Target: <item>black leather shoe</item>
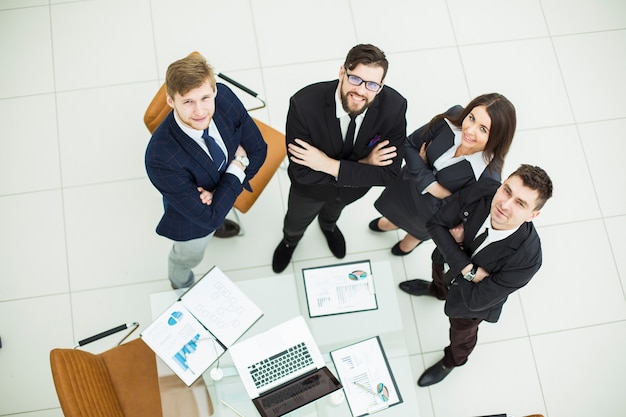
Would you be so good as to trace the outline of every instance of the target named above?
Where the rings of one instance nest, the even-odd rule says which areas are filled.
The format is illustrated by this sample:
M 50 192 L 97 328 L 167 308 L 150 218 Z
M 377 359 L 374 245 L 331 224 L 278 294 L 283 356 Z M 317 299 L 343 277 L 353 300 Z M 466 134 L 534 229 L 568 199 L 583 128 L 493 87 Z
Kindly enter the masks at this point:
M 434 365 L 427 369 L 420 377 L 417 382 L 418 386 L 422 387 L 426 387 L 437 383 L 443 380 L 454 368 L 448 368 L 443 365 L 443 359 Z
M 407 252 L 403 251 L 400 247 L 400 242 L 397 242 L 391 249 L 391 253 L 396 256 L 404 256 L 409 254 L 414 250 L 420 245 L 424 242 L 420 241 L 414 248 Z
M 412 280 L 408 280 L 400 283 L 399 286 L 400 289 L 408 294 L 418 296 L 431 295 L 429 289 L 432 282 L 419 279 L 414 279 Z
M 214 236 L 220 238 L 226 238 L 233 237 L 239 234 L 241 229 L 239 225 L 235 222 L 229 219 L 225 219 L 221 226 L 215 231 Z
M 322 231 L 326 238 L 329 247 L 333 255 L 338 258 L 344 258 L 346 254 L 346 245 L 345 240 L 343 235 L 336 225 L 333 231 L 328 231 L 322 230 Z
M 291 246 L 286 244 L 285 240 L 283 239 L 276 248 L 274 252 L 272 266 L 274 272 L 279 273 L 285 270 L 291 260 L 294 250 L 295 252 L 296 245 Z
M 379 220 L 383 217 L 378 217 L 370 222 L 368 226 L 370 230 L 377 232 L 385 232 L 385 230 L 382 230 L 378 225 Z

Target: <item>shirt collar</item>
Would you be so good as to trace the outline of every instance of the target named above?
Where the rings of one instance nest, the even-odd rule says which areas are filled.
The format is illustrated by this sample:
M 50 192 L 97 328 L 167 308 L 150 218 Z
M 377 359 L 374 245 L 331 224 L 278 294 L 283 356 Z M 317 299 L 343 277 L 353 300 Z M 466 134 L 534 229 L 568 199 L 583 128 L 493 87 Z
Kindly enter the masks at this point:
M 489 214 L 483 224 L 479 230 L 478 234 L 482 233 L 487 227 L 488 231 L 488 235 L 487 239 L 488 243 L 491 243 L 505 239 L 517 231 L 519 227 L 512 229 L 500 230 L 496 230 L 492 228 L 491 223 L 491 214 Z
M 176 122 L 183 132 L 196 141 L 203 141 L 202 135 L 204 131 L 202 130 L 197 130 L 190 127 L 184 124 L 179 118 L 175 110 L 174 112 L 174 117 Z M 215 125 L 214 119 L 211 119 L 209 129 L 212 129 Z M 210 135 L 213 136 L 215 135 Z

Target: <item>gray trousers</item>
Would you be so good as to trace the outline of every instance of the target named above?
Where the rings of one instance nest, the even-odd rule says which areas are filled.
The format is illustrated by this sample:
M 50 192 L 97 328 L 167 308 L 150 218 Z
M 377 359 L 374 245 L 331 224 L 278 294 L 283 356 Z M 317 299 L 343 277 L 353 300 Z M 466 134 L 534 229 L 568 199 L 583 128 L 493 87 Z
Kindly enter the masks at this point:
M 174 288 L 183 288 L 191 286 L 194 283 L 195 279 L 192 269 L 199 264 L 202 260 L 207 246 L 214 233 L 212 233 L 204 237 L 181 242 L 177 241 L 174 242 L 170 251 L 168 259 L 168 276 Z

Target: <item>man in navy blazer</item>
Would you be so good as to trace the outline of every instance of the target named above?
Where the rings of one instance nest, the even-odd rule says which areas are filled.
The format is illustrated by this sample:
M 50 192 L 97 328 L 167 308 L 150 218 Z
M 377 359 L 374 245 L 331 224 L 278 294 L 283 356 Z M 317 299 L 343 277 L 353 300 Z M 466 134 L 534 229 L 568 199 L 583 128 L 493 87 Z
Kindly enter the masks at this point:
M 398 176 L 402 160 L 403 143 L 406 138 L 406 99 L 390 87 L 383 85 L 388 67 L 388 62 L 383 52 L 375 46 L 362 44 L 354 47 L 349 51 L 344 63 L 340 68 L 338 80 L 316 83 L 303 88 L 291 97 L 286 126 L 286 141 L 290 161 L 288 171 L 291 182 L 287 210 L 283 227 L 283 238 L 276 249 L 273 258 L 273 270 L 278 273 L 286 268 L 297 245 L 306 229 L 316 216 L 333 255 L 342 259 L 346 254 L 345 240 L 336 223 L 344 207 L 365 195 L 372 186 L 385 186 Z
M 418 381 L 418 386 L 428 386 L 439 382 L 447 376 L 454 367 L 465 364 L 477 341 L 478 324 L 482 321 L 497 322 L 508 295 L 526 285 L 539 269 L 542 262 L 541 242 L 532 222 L 552 193 L 552 182 L 544 170 L 536 166 L 522 165 L 502 183 L 489 179 L 480 181 L 450 197 L 428 224 L 428 229 L 443 259 L 438 262 L 436 252 L 433 257 L 433 281 L 414 280 L 401 283 L 399 288 L 413 295 L 430 295 L 445 300 L 445 313 L 450 319 L 450 345 L 444 349 L 444 358 L 425 371 Z M 449 265 L 449 271 L 443 274 L 443 260 Z
M 267 147 L 256 125 L 236 95 L 225 85 L 216 83 L 214 71 L 200 54 L 194 54 L 170 64 L 166 74 L 167 103 L 173 109 L 154 132 L 146 150 L 145 163 L 150 180 L 163 196 L 164 214 L 157 227 L 157 233 L 174 241 L 168 260 L 168 275 L 174 289 L 190 286 L 194 281 L 194 275 L 191 269 L 199 264 L 203 257 L 208 242 L 217 228 L 221 225 L 243 188 L 250 190 L 249 180 L 255 175 L 265 160 Z

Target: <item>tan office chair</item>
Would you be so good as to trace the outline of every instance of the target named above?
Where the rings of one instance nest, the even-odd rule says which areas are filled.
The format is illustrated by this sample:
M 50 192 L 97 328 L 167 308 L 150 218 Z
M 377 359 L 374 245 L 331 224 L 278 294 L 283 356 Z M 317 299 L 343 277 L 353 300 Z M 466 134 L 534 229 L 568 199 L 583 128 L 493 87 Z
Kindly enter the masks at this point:
M 98 354 L 94 354 L 78 349 L 54 349 L 49 353 L 53 379 L 62 410 L 66 417 L 118 417 L 199 416 L 199 407 L 208 411 L 208 415 L 213 415 L 213 405 L 202 378 L 189 388 L 175 375 L 167 375 L 159 380 L 154 352 L 139 338 Z
M 244 189 L 237 199 L 234 204 L 234 213 L 240 223 L 237 210 L 245 214 L 253 205 L 274 175 L 286 157 L 286 150 L 285 135 L 268 125 L 260 121 L 252 118 L 259 129 L 268 147 L 266 160 L 255 176 L 250 182 L 251 187 L 253 191 L 250 192 Z M 163 84 L 150 103 L 144 115 L 144 122 L 150 133 L 153 133 L 171 109 L 166 101 L 166 86 Z M 216 74 L 220 77 L 223 78 L 257 98 L 257 94 L 222 74 Z M 255 108 L 256 109 L 264 107 L 264 101 L 263 106 Z

